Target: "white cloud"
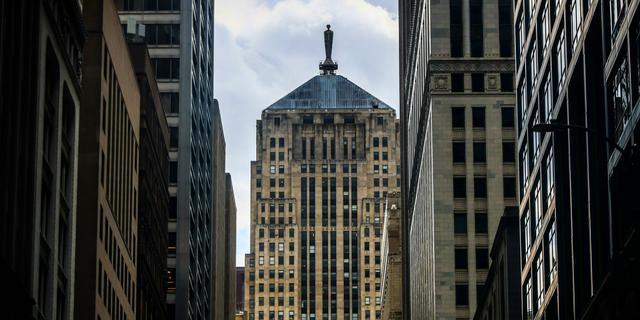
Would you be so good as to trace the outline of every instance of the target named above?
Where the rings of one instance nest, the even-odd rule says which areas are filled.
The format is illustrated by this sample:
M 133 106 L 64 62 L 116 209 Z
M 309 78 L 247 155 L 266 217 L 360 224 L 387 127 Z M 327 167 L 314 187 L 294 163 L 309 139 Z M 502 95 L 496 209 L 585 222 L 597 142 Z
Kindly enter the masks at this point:
M 394 0 L 296 0 L 217 0 L 216 5 L 215 56 L 215 95 L 219 101 L 224 124 L 227 147 L 227 169 L 233 177 L 238 214 L 237 264 L 242 266 L 244 253 L 249 251 L 248 240 L 250 221 L 250 161 L 255 159 L 255 125 L 263 109 L 318 73 L 318 62 L 324 58 L 323 32 L 326 24 L 331 24 L 334 31 L 334 44 L 333 57 L 339 64 L 338 73 L 348 78 L 390 105 L 398 106 L 398 30 Z

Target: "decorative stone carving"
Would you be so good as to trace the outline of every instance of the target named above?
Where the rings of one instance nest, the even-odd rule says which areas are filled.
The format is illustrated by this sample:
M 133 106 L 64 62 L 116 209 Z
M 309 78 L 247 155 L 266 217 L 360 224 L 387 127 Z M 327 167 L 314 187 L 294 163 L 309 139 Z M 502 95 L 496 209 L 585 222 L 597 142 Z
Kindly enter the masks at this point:
M 445 91 L 449 90 L 450 85 L 449 84 L 450 80 L 449 79 L 449 75 L 447 74 L 436 74 L 432 76 L 432 87 L 434 91 Z
M 499 89 L 499 78 L 498 74 L 488 74 L 487 77 L 487 91 L 498 91 Z

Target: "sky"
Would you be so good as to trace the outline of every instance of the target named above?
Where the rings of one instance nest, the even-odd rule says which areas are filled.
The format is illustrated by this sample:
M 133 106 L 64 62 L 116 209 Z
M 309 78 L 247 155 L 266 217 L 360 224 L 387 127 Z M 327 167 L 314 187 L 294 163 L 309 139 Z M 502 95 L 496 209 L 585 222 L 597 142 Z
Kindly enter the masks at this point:
M 337 73 L 344 76 L 397 110 L 398 103 L 398 35 L 397 0 L 215 0 L 215 95 L 219 102 L 226 141 L 226 171 L 231 172 L 237 208 L 237 232 L 236 265 L 244 265 L 244 254 L 249 252 L 250 222 L 250 162 L 255 159 L 255 136 L 256 120 L 260 119 L 261 111 L 320 72 L 317 65 L 324 57 L 323 33 L 327 24 L 331 24 L 334 35 L 333 60 L 340 64 Z

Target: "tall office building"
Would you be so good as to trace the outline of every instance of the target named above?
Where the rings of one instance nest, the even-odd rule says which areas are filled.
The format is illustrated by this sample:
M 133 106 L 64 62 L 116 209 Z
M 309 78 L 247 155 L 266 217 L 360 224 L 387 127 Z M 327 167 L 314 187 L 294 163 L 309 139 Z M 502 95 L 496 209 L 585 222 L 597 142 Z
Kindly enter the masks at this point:
M 143 38 L 136 34 L 126 33 L 128 46 L 140 92 L 140 150 L 139 167 L 138 236 L 137 265 L 137 302 L 136 319 L 167 319 L 166 308 L 166 301 L 165 278 L 167 267 L 167 227 L 169 204 L 168 183 L 169 161 L 168 149 L 169 143 L 169 132 L 164 111 L 160 102 L 160 98 L 149 54 Z M 136 31 L 134 22 L 129 31 Z
M 214 317 L 218 315 L 214 309 L 224 305 L 216 300 L 216 286 L 224 280 L 218 276 L 215 257 L 222 255 L 220 246 L 216 247 L 215 241 L 224 241 L 224 234 L 219 234 L 224 212 L 224 198 L 225 172 L 223 163 L 218 163 L 220 158 L 224 159 L 224 150 L 215 148 L 217 142 L 213 88 L 213 54 L 214 0 L 183 1 L 179 0 L 117 0 L 122 24 L 134 19 L 145 25 L 145 33 L 162 101 L 166 112 L 170 135 L 169 191 L 170 195 L 169 234 L 168 242 L 167 307 L 170 319 L 201 319 Z
M 458 319 L 473 317 L 479 294 L 482 290 L 489 264 L 489 249 L 505 206 L 516 206 L 516 184 L 513 76 L 512 2 L 508 0 L 432 1 L 400 1 L 400 73 L 402 144 L 404 249 L 406 301 L 404 308 L 411 318 Z
M 245 256 L 245 308 L 249 319 L 371 319 L 380 317 L 381 252 L 380 246 L 385 197 L 399 186 L 397 145 L 399 129 L 394 110 L 344 77 L 334 74 L 338 66 L 331 59 L 333 31 L 327 30 L 325 36 L 326 60 L 320 64 L 321 74 L 314 77 L 264 110 L 256 128 L 256 161 L 251 162 L 251 226 L 250 253 Z
M 3 319 L 62 319 L 71 317 L 74 301 L 74 268 L 77 207 L 78 123 L 80 108 L 80 93 L 82 50 L 85 39 L 85 31 L 82 19 L 82 1 L 47 0 L 35 1 L 4 1 L 0 3 L 0 101 L 0 219 L 0 271 L 5 278 L 3 288 L 6 294 L 0 303 Z
M 225 305 L 223 311 L 223 319 L 234 320 L 236 312 L 236 276 L 237 272 L 236 267 L 236 211 L 237 211 L 231 175 L 226 172 L 225 201 L 225 212 L 224 216 L 225 226 L 225 238 L 224 242 L 225 246 L 224 255 L 225 266 L 224 273 L 224 285 Z
M 516 1 L 515 18 L 518 106 L 518 131 L 521 255 L 521 287 L 524 317 L 528 319 L 628 319 L 640 317 L 637 305 L 640 281 L 638 274 L 639 260 L 637 185 L 640 174 L 637 142 L 640 137 L 638 99 L 640 95 L 640 27 L 637 1 L 617 0 L 596 2 L 579 0 L 557 1 L 522 1 Z
M 402 291 L 402 250 L 401 227 L 401 198 L 400 193 L 393 193 L 388 196 L 386 206 L 384 219 L 381 249 L 382 259 L 382 276 L 381 303 L 382 315 L 381 319 L 386 320 L 398 320 L 403 319 L 402 304 L 403 300 Z
M 84 49 L 83 68 L 85 72 L 82 83 L 78 167 L 78 190 L 82 190 L 82 196 L 78 198 L 78 210 L 76 243 L 75 286 L 75 302 L 73 319 L 134 319 L 136 313 L 137 259 L 139 175 L 140 115 L 140 92 L 127 46 L 113 0 L 87 1 L 83 9 L 88 36 Z

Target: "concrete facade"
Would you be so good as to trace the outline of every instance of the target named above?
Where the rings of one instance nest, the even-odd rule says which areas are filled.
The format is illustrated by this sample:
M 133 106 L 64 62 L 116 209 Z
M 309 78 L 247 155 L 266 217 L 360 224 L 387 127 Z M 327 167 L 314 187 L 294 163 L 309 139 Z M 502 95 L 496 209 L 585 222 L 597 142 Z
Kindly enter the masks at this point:
M 220 300 L 220 288 L 224 282 L 222 274 L 224 263 L 213 257 L 224 256 L 224 233 L 219 232 L 224 224 L 224 187 L 225 183 L 224 158 L 224 147 L 218 148 L 219 137 L 213 84 L 213 47 L 214 1 L 167 1 L 117 0 L 121 22 L 125 25 L 130 19 L 145 25 L 145 34 L 170 132 L 169 192 L 170 196 L 167 288 L 167 308 L 170 319 L 185 319 L 218 318 L 224 310 L 224 302 Z
M 327 58 L 320 68 L 324 71 L 264 110 L 256 126 L 256 161 L 251 162 L 251 229 L 250 252 L 245 259 L 245 283 L 244 306 L 249 319 L 378 319 L 381 315 L 381 250 L 380 245 L 386 196 L 399 187 L 398 123 L 393 109 L 341 76 L 335 75 L 336 66 L 330 59 L 331 45 L 329 44 Z M 325 39 L 333 38 L 326 33 Z
M 0 182 L 0 271 L 5 279 L 3 287 L 6 294 L 0 305 L 4 319 L 68 319 L 73 314 L 76 250 L 74 244 L 76 235 L 77 211 L 78 125 L 79 121 L 82 50 L 85 39 L 85 30 L 82 19 L 82 1 L 11 1 L 0 4 L 0 125 Z
M 169 131 L 164 110 L 161 104 L 154 73 L 149 56 L 147 47 L 142 38 L 133 34 L 127 34 L 128 47 L 135 71 L 140 91 L 141 124 L 140 151 L 140 193 L 138 205 L 139 222 L 138 227 L 138 263 L 137 304 L 136 319 L 167 319 L 166 304 L 165 276 L 167 271 L 167 225 L 169 209 L 168 179 L 169 165 Z
M 403 208 L 404 288 L 406 316 L 410 318 L 461 319 L 472 317 L 477 303 L 477 292 L 482 291 L 488 267 L 488 251 L 504 207 L 516 205 L 515 145 L 512 40 L 512 4 L 505 0 L 432 2 L 417 0 L 400 3 L 400 84 L 401 95 Z
M 381 319 L 386 320 L 398 320 L 403 319 L 402 304 L 403 300 L 402 291 L 402 248 L 401 225 L 401 200 L 400 193 L 393 193 L 388 195 L 385 211 L 381 248 L 382 260 L 382 274 L 381 305 L 382 315 Z
M 83 9 L 88 35 L 84 51 L 83 67 L 86 71 L 82 84 L 78 169 L 78 189 L 84 193 L 78 200 L 78 211 L 83 213 L 77 219 L 78 230 L 76 241 L 76 277 L 83 280 L 74 282 L 76 292 L 74 318 L 81 319 L 135 318 L 136 312 L 138 212 L 139 178 L 140 111 L 140 92 L 127 46 L 113 0 L 86 2 Z

